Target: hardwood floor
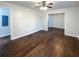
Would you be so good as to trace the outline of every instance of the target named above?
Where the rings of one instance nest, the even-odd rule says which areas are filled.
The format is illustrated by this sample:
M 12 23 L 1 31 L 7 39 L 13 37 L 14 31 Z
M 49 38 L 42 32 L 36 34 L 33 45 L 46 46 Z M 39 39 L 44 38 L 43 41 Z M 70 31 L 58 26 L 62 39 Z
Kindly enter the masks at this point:
M 79 56 L 79 40 L 78 39 L 73 37 L 67 36 L 64 35 L 64 30 L 55 28 L 49 28 L 49 31 L 45 32 L 47 31 L 40 31 L 38 32 L 24 37 L 11 41 L 7 44 L 0 45 L 0 56 L 5 56 L 9 57 L 7 56 L 14 57 L 12 56 L 19 57 L 23 56 L 28 57 L 26 56 L 31 57 L 29 56 L 36 57 L 46 57 L 53 56 L 51 57 L 56 56 Z
M 11 39 L 10 40 L 11 36 L 9 34 L 8 36 L 0 37 L 0 45 L 2 45 L 8 43 Z

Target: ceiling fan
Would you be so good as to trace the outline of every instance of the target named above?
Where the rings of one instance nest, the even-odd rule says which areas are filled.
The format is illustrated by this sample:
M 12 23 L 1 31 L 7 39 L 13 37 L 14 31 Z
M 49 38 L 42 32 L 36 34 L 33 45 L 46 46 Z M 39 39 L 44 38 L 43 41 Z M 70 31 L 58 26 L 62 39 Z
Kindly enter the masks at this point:
M 41 8 L 39 9 L 44 11 L 48 9 L 48 8 L 52 8 L 53 2 L 43 1 L 36 3 L 39 4 L 35 7 L 39 7 Z

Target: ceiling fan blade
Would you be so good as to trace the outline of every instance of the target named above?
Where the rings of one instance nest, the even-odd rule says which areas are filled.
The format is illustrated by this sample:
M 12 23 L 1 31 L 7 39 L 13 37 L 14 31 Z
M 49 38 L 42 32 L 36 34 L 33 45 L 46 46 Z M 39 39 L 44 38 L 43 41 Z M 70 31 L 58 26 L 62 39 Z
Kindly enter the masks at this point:
M 53 3 L 49 3 L 48 5 L 53 5 Z
M 49 8 L 53 8 L 51 6 L 47 6 Z

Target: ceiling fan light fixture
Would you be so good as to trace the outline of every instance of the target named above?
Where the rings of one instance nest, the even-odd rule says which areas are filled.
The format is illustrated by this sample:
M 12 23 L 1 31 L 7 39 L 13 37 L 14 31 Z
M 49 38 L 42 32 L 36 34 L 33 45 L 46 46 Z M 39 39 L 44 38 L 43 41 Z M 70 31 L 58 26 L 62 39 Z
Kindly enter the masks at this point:
M 43 7 L 41 5 L 40 10 L 46 11 L 45 10 L 49 9 L 46 7 L 47 6 Z
M 42 9 L 44 10 L 47 10 L 48 8 L 46 6 Z
M 43 10 L 43 7 L 41 5 L 40 10 Z
M 43 1 L 37 3 L 39 4 L 35 6 L 40 7 L 40 10 L 45 11 L 49 8 L 52 8 L 53 3 L 49 0 L 50 1 Z

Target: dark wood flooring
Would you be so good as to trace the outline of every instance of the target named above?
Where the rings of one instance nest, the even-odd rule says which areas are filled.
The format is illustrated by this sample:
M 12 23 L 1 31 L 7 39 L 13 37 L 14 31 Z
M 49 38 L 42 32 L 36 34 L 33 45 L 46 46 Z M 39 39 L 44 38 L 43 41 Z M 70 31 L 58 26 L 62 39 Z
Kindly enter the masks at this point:
M 16 40 L 11 41 L 7 44 L 0 45 L 0 56 L 13 57 L 14 56 L 15 57 L 19 57 L 23 56 L 28 57 L 26 56 L 31 57 L 29 56 L 36 57 L 48 57 L 53 56 L 51 57 L 56 56 L 71 56 L 69 57 L 74 56 L 79 56 L 79 40 L 78 39 L 73 37 L 67 36 L 64 35 L 64 30 L 55 28 L 49 28 L 49 31 L 45 32 L 47 31 L 40 31 L 38 32 L 24 37 L 16 39 Z
M 8 36 L 0 37 L 0 45 L 6 44 L 11 40 L 11 36 L 9 34 Z

